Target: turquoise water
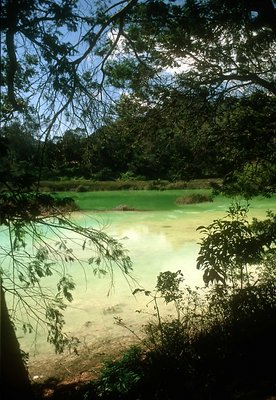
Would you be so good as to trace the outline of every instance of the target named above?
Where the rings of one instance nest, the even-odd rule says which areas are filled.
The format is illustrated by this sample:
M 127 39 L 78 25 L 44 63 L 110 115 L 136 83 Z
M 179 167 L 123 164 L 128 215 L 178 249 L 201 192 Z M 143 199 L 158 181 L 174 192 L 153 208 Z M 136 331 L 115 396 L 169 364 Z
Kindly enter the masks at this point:
M 124 322 L 133 329 L 138 332 L 142 325 L 148 318 L 148 313 L 153 312 L 148 298 L 141 294 L 134 297 L 131 292 L 138 287 L 154 291 L 157 276 L 160 272 L 181 270 L 185 278 L 185 283 L 191 286 L 203 286 L 202 273 L 196 269 L 196 260 L 199 249 L 200 234 L 197 230 L 197 226 L 210 224 L 214 219 L 221 218 L 225 215 L 230 203 L 223 198 L 218 198 L 212 203 L 207 203 L 178 207 L 172 210 L 161 211 L 79 212 L 72 215 L 73 219 L 83 226 L 88 226 L 101 229 L 122 242 L 128 251 L 133 263 L 133 279 L 128 282 L 120 272 L 115 270 L 113 276 L 114 284 L 110 293 L 110 276 L 99 278 L 95 277 L 92 269 L 87 266 L 84 270 L 78 263 L 73 263 L 68 266 L 68 271 L 76 283 L 76 288 L 74 292 L 74 299 L 65 312 L 66 327 L 65 331 L 80 338 L 82 344 L 92 343 L 104 337 L 119 337 L 126 333 L 123 328 L 114 324 L 114 317 L 123 318 Z M 46 336 L 42 328 L 38 327 L 36 337 L 28 334 L 24 335 L 18 330 L 21 345 L 23 350 L 29 352 L 30 358 L 49 357 L 55 353 L 52 347 L 45 343 Z M 267 208 L 275 212 L 275 204 L 274 199 L 258 199 L 253 202 L 249 217 L 255 216 L 259 218 L 265 217 Z M 56 285 L 56 276 L 46 278 L 45 283 L 50 287 Z M 8 236 L 2 231 L 1 240 L 1 246 L 8 245 Z M 7 260 L 2 259 L 2 267 L 8 267 Z M 173 312 L 169 307 L 165 312 Z M 139 309 L 147 312 L 137 313 Z

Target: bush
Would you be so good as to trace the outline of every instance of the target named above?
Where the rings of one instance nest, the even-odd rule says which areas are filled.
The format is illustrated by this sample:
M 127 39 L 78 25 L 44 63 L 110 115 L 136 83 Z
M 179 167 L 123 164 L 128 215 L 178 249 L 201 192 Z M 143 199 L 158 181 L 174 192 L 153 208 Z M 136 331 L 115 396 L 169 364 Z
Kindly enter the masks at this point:
M 273 366 L 275 362 L 276 350 L 275 334 L 276 330 L 276 291 L 275 254 L 275 219 L 271 212 L 267 220 L 250 224 L 245 219 L 246 209 L 238 207 L 229 210 L 230 221 L 217 220 L 208 227 L 200 228 L 208 237 L 201 242 L 200 264 L 208 262 L 213 269 L 223 260 L 225 279 L 221 280 L 218 275 L 211 275 L 207 282 L 212 288 L 207 288 L 199 295 L 199 289 L 193 290 L 183 285 L 184 277 L 180 270 L 176 272 L 161 272 L 157 279 L 156 291 L 153 293 L 144 289 L 136 289 L 134 293 L 143 293 L 150 298 L 148 303 L 153 305 L 153 318 L 145 327 L 146 339 L 144 340 L 145 350 L 141 348 L 130 349 L 120 360 L 107 366 L 99 381 L 102 399 L 141 400 L 176 400 L 183 398 L 194 400 L 208 399 L 253 400 L 270 398 L 276 394 L 275 386 L 276 376 Z M 254 249 L 261 256 L 254 263 L 254 274 L 249 272 L 246 280 L 244 273 L 232 276 L 242 268 L 247 270 L 252 260 L 252 247 L 250 252 L 243 252 L 253 239 Z M 174 304 L 177 317 L 162 317 L 158 300 Z M 232 246 L 232 241 L 238 237 L 243 246 Z M 217 243 L 221 245 L 217 254 Z
M 221 296 L 210 296 L 209 291 L 207 298 L 223 303 L 222 311 L 217 318 L 214 314 L 214 303 L 205 309 L 208 324 L 198 324 L 198 314 L 200 310 L 194 309 L 191 303 L 186 320 L 187 302 L 180 318 L 163 319 L 157 318 L 146 325 L 147 338 L 144 342 L 146 346 L 144 350 L 136 346 L 128 350 L 121 359 L 107 364 L 102 372 L 98 385 L 100 398 L 111 400 L 131 400 L 135 399 L 176 400 L 180 398 L 195 400 L 207 399 L 252 400 L 263 399 L 275 394 L 275 372 L 272 366 L 274 362 L 276 346 L 274 338 L 276 327 L 276 320 L 275 281 L 273 291 L 269 283 L 251 288 L 241 289 L 238 293 L 229 295 L 214 288 L 216 294 Z M 171 300 L 175 301 L 175 290 L 174 285 Z M 194 326 L 193 331 L 188 326 Z M 154 311 L 161 312 L 154 307 Z M 168 274 L 169 279 L 174 277 Z
M 131 171 L 126 171 L 128 172 L 121 173 L 119 179 L 118 177 L 118 181 L 131 181 L 135 180 L 144 181 L 147 179 L 145 177 L 140 175 L 136 175 Z
M 188 196 L 182 196 L 177 198 L 176 200 L 176 204 L 181 205 L 194 204 L 206 202 L 212 202 L 213 200 L 211 195 L 199 194 L 192 194 Z
M 87 186 L 81 185 L 80 185 L 76 188 L 76 192 L 87 192 L 89 190 Z
M 105 364 L 102 370 L 100 378 L 97 382 L 97 392 L 101 398 L 116 399 L 116 400 L 129 398 L 131 399 L 136 397 L 128 397 L 137 392 L 137 388 L 142 377 L 143 371 L 141 365 L 143 354 L 142 350 L 137 346 L 132 346 L 123 354 L 122 358 L 115 361 L 110 361 Z
M 192 180 L 188 182 L 182 181 L 170 182 L 166 180 L 144 180 L 143 177 L 137 176 L 134 177 L 130 174 L 126 173 L 121 179 L 113 180 L 102 180 L 95 176 L 91 177 L 91 179 L 77 178 L 79 179 L 64 177 L 57 180 L 40 181 L 40 191 L 81 191 L 83 186 L 86 191 L 101 191 L 124 190 L 172 190 L 193 189 L 191 190 L 210 189 L 211 185 L 210 180 Z M 77 189 L 81 187 L 81 190 Z
M 117 206 L 113 209 L 116 211 L 135 211 L 136 209 L 125 204 L 122 204 Z

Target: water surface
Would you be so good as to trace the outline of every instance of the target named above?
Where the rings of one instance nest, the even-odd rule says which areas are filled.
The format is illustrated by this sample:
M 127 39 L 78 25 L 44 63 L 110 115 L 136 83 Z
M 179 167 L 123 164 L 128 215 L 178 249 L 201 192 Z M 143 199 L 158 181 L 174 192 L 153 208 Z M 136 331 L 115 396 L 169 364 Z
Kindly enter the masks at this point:
M 113 287 L 110 292 L 110 276 L 99 278 L 94 276 L 92 268 L 82 269 L 76 262 L 69 266 L 68 271 L 76 281 L 76 288 L 74 292 L 74 299 L 65 312 L 66 332 L 78 337 L 82 344 L 88 344 L 106 337 L 118 338 L 127 332 L 123 328 L 115 324 L 114 317 L 120 317 L 132 329 L 138 333 L 142 326 L 148 319 L 153 310 L 149 304 L 150 298 L 140 294 L 133 296 L 132 291 L 137 287 L 154 291 L 157 276 L 160 272 L 181 270 L 185 278 L 185 283 L 193 287 L 198 286 L 203 286 L 202 271 L 196 270 L 196 260 L 199 249 L 200 233 L 197 228 L 202 225 L 208 225 L 215 219 L 224 217 L 230 203 L 221 199 L 216 202 L 203 204 L 179 207 L 174 210 L 160 211 L 141 211 L 79 212 L 72 215 L 73 219 L 83 226 L 91 226 L 97 228 L 104 228 L 107 233 L 121 241 L 128 250 L 133 263 L 133 278 L 136 280 L 127 282 L 119 271 L 114 270 L 114 277 Z M 38 330 L 36 338 L 32 335 L 20 335 L 20 342 L 23 350 L 29 352 L 30 357 L 50 357 L 54 352 L 53 348 L 45 342 L 45 332 Z M 256 202 L 250 212 L 250 219 L 253 215 L 259 218 L 264 217 L 268 208 L 273 209 L 274 203 L 266 201 Z M 56 285 L 55 277 L 47 279 L 49 285 Z M 170 306 L 165 312 L 174 312 Z

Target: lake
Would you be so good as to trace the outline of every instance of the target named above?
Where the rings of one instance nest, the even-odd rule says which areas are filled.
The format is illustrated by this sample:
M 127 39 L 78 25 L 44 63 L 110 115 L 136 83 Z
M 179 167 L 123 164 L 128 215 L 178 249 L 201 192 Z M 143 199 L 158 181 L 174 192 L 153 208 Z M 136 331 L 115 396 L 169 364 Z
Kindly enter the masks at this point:
M 140 292 L 134 297 L 132 293 L 135 288 L 143 288 L 154 292 L 157 277 L 160 272 L 181 270 L 185 278 L 185 284 L 192 286 L 203 286 L 202 271 L 196 270 L 196 260 L 199 249 L 200 233 L 197 229 L 200 225 L 208 225 L 215 219 L 224 217 L 229 206 L 230 202 L 224 198 L 216 198 L 213 203 L 205 203 L 183 206 L 168 210 L 148 211 L 99 211 L 77 212 L 72 214 L 71 218 L 83 226 L 88 226 L 104 229 L 106 233 L 121 241 L 128 250 L 133 263 L 132 279 L 127 282 L 120 271 L 114 270 L 113 285 L 111 290 L 109 275 L 99 278 L 95 277 L 92 268 L 81 268 L 79 264 L 73 263 L 68 266 L 68 272 L 73 278 L 76 283 L 76 288 L 73 293 L 74 298 L 65 311 L 65 331 L 70 334 L 79 338 L 81 347 L 97 343 L 106 338 L 119 341 L 127 336 L 133 336 L 129 330 L 115 324 L 114 317 L 120 317 L 129 328 L 141 337 L 143 324 L 148 321 L 154 311 L 150 299 Z M 30 363 L 41 360 L 47 360 L 55 357 L 53 347 L 46 343 L 46 332 L 38 327 L 36 334 L 23 334 L 18 330 L 19 339 L 22 349 L 29 353 Z M 260 218 L 265 217 L 267 208 L 275 211 L 275 203 L 273 199 L 258 199 L 252 202 L 249 218 L 253 216 Z M 164 315 L 173 312 L 172 306 L 167 307 L 161 302 L 160 307 Z M 50 287 L 56 284 L 56 277 L 50 277 L 45 281 Z

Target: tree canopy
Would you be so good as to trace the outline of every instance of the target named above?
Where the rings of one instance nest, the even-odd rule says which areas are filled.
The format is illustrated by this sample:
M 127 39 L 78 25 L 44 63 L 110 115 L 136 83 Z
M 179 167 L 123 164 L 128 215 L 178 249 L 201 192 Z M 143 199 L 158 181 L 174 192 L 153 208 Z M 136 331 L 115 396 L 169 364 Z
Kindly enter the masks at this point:
M 167 83 L 172 78 L 165 73 L 168 68 L 179 69 L 175 84 L 193 90 L 199 87 L 215 94 L 256 88 L 275 94 L 275 61 L 273 55 L 275 51 L 275 9 L 273 1 L 215 0 L 201 2 L 193 0 L 173 2 L 140 0 L 90 3 L 71 0 L 64 2 L 5 0 L 2 7 L 1 20 L 2 46 L 1 68 L 2 90 L 2 115 L 3 121 L 16 112 L 25 112 L 29 106 L 38 115 L 41 126 L 51 128 L 59 122 L 65 123 L 67 117 L 80 125 L 86 120 L 96 127 L 101 114 L 100 99 L 112 96 L 103 84 L 107 75 L 110 74 L 110 83 L 117 86 L 128 84 L 140 92 L 154 80 Z
M 103 82 L 103 69 L 108 56 L 99 59 L 97 52 L 100 43 L 107 38 L 112 27 L 116 21 L 122 21 L 129 9 L 137 1 L 119 1 L 110 5 L 69 0 L 64 2 L 44 0 L 17 1 L 5 0 L 3 4 L 1 16 L 1 30 L 3 42 L 1 62 L 2 86 L 2 121 L 6 122 L 8 118 L 17 113 L 24 115 L 27 111 L 34 114 L 38 118 L 43 132 L 51 129 L 63 120 L 64 124 L 68 118 L 71 121 L 76 119 L 80 125 L 84 117 L 93 126 L 101 114 L 99 104 L 104 93 Z
M 203 165 L 193 171 L 187 167 L 207 138 L 207 143 L 224 142 L 222 155 L 219 147 L 206 157 L 216 159 L 216 173 L 235 175 L 236 180 L 242 180 L 243 172 L 262 162 L 260 171 L 269 171 L 273 161 L 273 116 L 262 117 L 263 132 L 252 123 L 258 114 L 257 104 L 264 101 L 273 108 L 275 93 L 275 5 L 273 1 L 218 0 L 156 1 L 139 0 L 89 3 L 85 1 L 69 0 L 64 2 L 5 0 L 2 7 L 1 22 L 2 45 L 1 72 L 2 89 L 1 96 L 1 119 L 5 130 L 2 138 L 3 154 L 14 129 L 25 131 L 28 125 L 36 135 L 36 140 L 32 140 L 32 146 L 37 147 L 36 158 L 45 161 L 45 157 L 58 159 L 61 149 L 64 163 L 83 163 L 86 175 L 106 167 L 106 177 L 112 165 L 119 173 L 128 171 L 149 176 L 150 170 L 158 172 L 168 157 L 172 166 L 170 177 L 202 173 Z M 127 112 L 137 125 L 147 124 L 148 137 L 144 137 L 143 155 L 139 156 L 139 142 L 127 150 L 127 140 L 137 134 L 122 115 L 122 104 L 111 109 L 112 119 L 103 118 L 109 100 L 118 100 L 122 90 L 134 97 L 133 105 L 125 101 L 129 108 Z M 73 150 L 73 144 L 80 141 L 79 135 L 72 134 L 72 128 L 83 129 L 92 134 L 97 130 L 94 139 L 84 145 L 85 161 Z M 60 141 L 60 148 L 48 144 L 48 139 L 61 136 L 67 130 L 66 134 Z M 260 100 L 255 95 L 255 111 L 248 112 L 245 97 L 252 104 L 252 95 L 257 92 Z M 24 163 L 17 154 L 18 162 L 17 171 L 24 171 Z M 33 179 L 39 181 L 42 175 L 42 167 L 34 169 L 37 175 Z M 265 149 L 257 148 L 257 136 L 261 143 L 268 142 Z M 115 144 L 114 133 L 118 127 L 122 130 Z M 213 122 L 211 116 L 218 103 L 219 109 Z M 245 150 L 248 142 L 253 149 L 247 155 Z M 176 108 L 180 110 L 176 121 L 173 116 Z M 114 153 L 108 162 L 110 145 Z M 143 115 L 137 116 L 135 103 Z M 246 128 L 242 134 L 245 124 L 250 124 L 250 129 Z M 101 164 L 106 156 L 108 165 Z M 156 128 L 156 114 L 160 120 Z M 222 109 L 229 106 L 231 113 Z M 191 116 L 197 112 L 197 121 Z M 92 165 L 92 152 L 96 164 Z M 25 181 L 31 178 L 26 172 Z M 204 166 L 205 174 L 210 166 Z M 272 186 L 269 180 L 265 186 Z M 239 170 L 234 174 L 235 167 Z
M 114 60 L 109 62 L 108 71 L 111 76 L 111 82 L 119 86 L 124 84 L 141 94 L 152 86 L 153 79 L 156 84 L 173 84 L 177 87 L 191 91 L 202 89 L 213 96 L 231 93 L 244 93 L 248 91 L 261 90 L 275 95 L 275 39 L 276 13 L 274 3 L 270 1 L 202 1 L 189 0 L 178 2 L 166 2 L 162 1 L 144 2 L 139 3 L 133 8 L 122 33 L 123 38 L 120 43 L 120 52 Z M 173 80 L 168 72 L 175 71 L 177 77 Z

